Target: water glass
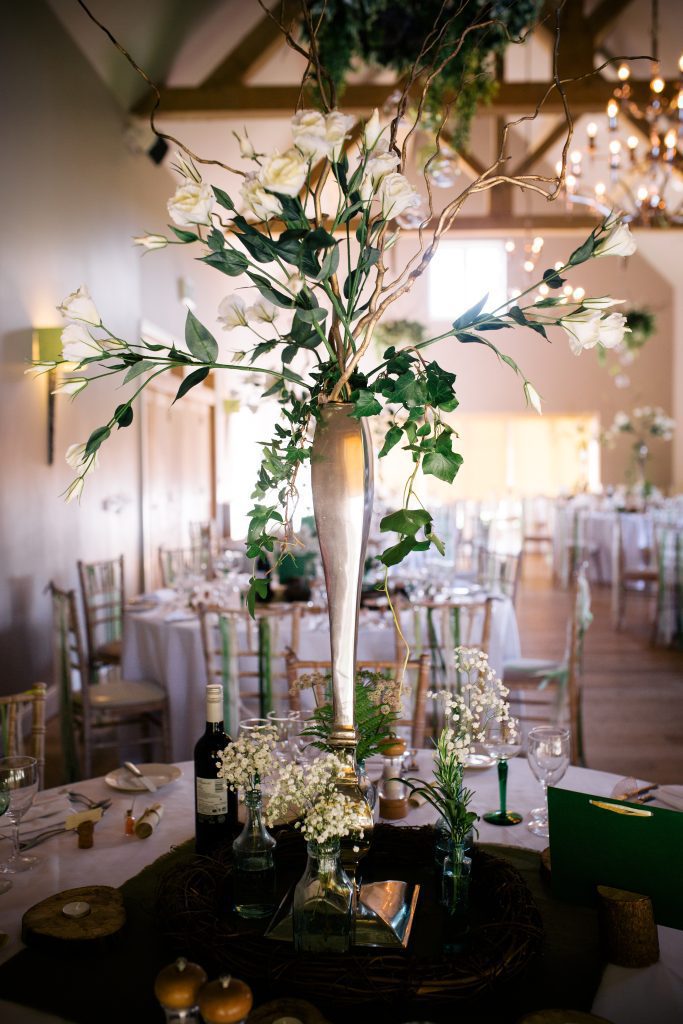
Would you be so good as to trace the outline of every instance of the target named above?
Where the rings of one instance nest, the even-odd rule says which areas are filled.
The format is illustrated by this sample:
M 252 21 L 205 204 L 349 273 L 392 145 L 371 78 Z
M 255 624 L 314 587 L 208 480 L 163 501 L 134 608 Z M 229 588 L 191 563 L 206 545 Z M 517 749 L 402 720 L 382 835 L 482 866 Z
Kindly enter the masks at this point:
M 6 814 L 12 829 L 11 835 L 13 851 L 8 861 L 0 864 L 0 874 L 15 874 L 32 869 L 39 860 L 35 857 L 21 856 L 19 846 L 19 827 L 21 819 L 29 808 L 38 790 L 38 764 L 35 758 L 25 756 L 0 757 L 0 786 L 1 802 L 6 805 Z
M 485 821 L 491 824 L 502 826 L 516 825 L 522 822 L 522 815 L 514 811 L 508 811 L 506 802 L 507 794 L 508 761 L 519 753 L 522 747 L 519 723 L 516 719 L 510 719 L 502 722 L 492 722 L 487 729 L 482 745 L 488 754 L 496 759 L 499 784 L 499 794 L 500 806 L 498 810 L 488 812 L 483 815 Z
M 531 811 L 531 819 L 528 825 L 529 830 L 536 835 L 547 838 L 549 834 L 548 819 L 547 790 L 549 785 L 556 785 L 563 777 L 569 765 L 570 757 L 570 733 L 568 728 L 548 726 L 542 726 L 531 729 L 528 735 L 527 750 L 528 763 L 533 773 L 542 786 L 544 800 L 543 805 Z

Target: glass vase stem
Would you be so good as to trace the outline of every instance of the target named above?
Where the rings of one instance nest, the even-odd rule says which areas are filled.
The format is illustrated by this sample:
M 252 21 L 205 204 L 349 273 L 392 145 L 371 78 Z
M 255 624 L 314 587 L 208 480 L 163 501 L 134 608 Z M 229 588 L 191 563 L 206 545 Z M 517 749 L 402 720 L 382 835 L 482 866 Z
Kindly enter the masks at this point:
M 499 786 L 499 791 L 500 810 L 503 815 L 507 812 L 506 798 L 508 771 L 508 763 L 506 759 L 499 759 L 497 767 Z

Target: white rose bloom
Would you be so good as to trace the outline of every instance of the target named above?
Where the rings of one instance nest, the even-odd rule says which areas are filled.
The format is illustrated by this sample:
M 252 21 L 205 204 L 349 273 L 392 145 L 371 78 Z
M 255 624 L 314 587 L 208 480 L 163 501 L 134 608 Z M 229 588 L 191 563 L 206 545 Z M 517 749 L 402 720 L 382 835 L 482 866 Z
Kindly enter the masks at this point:
M 165 236 L 158 234 L 150 234 L 142 236 L 133 236 L 133 243 L 142 247 L 150 251 L 163 248 L 168 245 L 168 240 Z
M 623 340 L 625 333 L 630 330 L 626 325 L 626 318 L 621 314 L 615 312 L 603 318 L 599 324 L 599 342 L 606 348 L 611 349 L 617 347 Z
M 259 180 L 258 175 L 254 174 L 246 178 L 241 188 L 241 195 L 245 204 L 256 216 L 260 220 L 265 221 L 282 214 L 282 206 L 277 197 L 267 192 Z
M 636 251 L 637 245 L 627 224 L 616 220 L 610 228 L 607 234 L 597 244 L 592 255 L 596 257 L 611 256 L 630 256 Z
M 247 318 L 246 307 L 243 299 L 238 296 L 230 296 L 223 299 L 219 305 L 217 318 L 222 325 L 224 330 L 231 330 L 237 327 L 243 326 L 247 326 Z
M 313 110 L 303 110 L 296 114 L 291 120 L 292 133 L 296 148 L 308 158 L 328 156 L 330 152 L 330 146 L 325 135 L 326 129 L 325 118 L 320 112 Z
M 86 287 L 81 285 L 76 292 L 70 294 L 57 308 L 66 319 L 79 320 L 94 326 L 100 326 L 102 321 L 93 301 Z
M 347 115 L 337 111 L 333 111 L 325 117 L 325 138 L 330 147 L 331 158 L 337 161 L 340 157 L 349 132 L 356 122 L 356 118 L 351 115 Z
M 58 382 L 52 394 L 65 394 L 74 397 L 80 393 L 89 383 L 88 379 L 83 377 L 77 377 L 73 378 L 67 379 Z
M 262 323 L 272 323 L 276 320 L 278 313 L 277 306 L 264 299 L 260 299 L 252 306 L 246 310 L 247 319 Z
M 363 137 L 366 150 L 370 151 L 374 149 L 385 129 L 380 123 L 378 108 L 375 108 L 371 116 L 365 124 L 363 130 Z
M 407 209 L 420 204 L 420 196 L 413 188 L 407 178 L 398 172 L 394 172 L 386 175 L 381 181 L 378 192 L 378 197 L 381 203 L 382 215 L 387 219 L 395 218 Z
M 560 320 L 560 324 L 568 334 L 571 351 L 577 356 L 584 350 L 592 348 L 599 342 L 599 326 L 601 318 L 599 312 L 590 312 L 592 313 L 574 314 Z
M 238 142 L 241 156 L 246 159 L 252 159 L 255 155 L 255 151 L 253 145 L 249 139 L 245 128 L 242 134 L 234 130 L 233 133 Z
M 86 329 L 81 324 L 69 324 L 61 334 L 62 350 L 62 356 L 64 360 L 78 364 L 84 359 L 102 354 L 102 348 L 90 335 Z
M 304 277 L 297 271 L 296 271 L 289 275 L 288 275 L 284 285 L 287 291 L 294 295 L 298 295 L 304 286 L 305 282 Z
M 282 154 L 276 152 L 265 158 L 258 176 L 259 180 L 263 187 L 272 192 L 292 197 L 298 195 L 306 180 L 308 165 L 297 149 L 293 148 Z
M 609 296 L 603 296 L 599 297 L 590 297 L 582 299 L 581 303 L 584 308 L 595 310 L 600 310 L 609 308 L 614 305 L 622 304 L 627 300 L 618 300 L 614 299 Z
M 526 399 L 529 405 L 540 415 L 542 414 L 541 399 L 537 391 L 529 381 L 525 381 L 524 388 Z
M 374 155 L 368 160 L 365 170 L 365 175 L 370 177 L 374 186 L 377 187 L 382 179 L 388 174 L 394 172 L 400 161 L 399 155 L 393 153 L 387 152 Z
M 214 192 L 208 184 L 189 179 L 185 179 L 178 187 L 173 196 L 167 203 L 167 209 L 172 220 L 180 227 L 188 227 L 200 224 L 210 224 L 210 215 L 215 203 Z

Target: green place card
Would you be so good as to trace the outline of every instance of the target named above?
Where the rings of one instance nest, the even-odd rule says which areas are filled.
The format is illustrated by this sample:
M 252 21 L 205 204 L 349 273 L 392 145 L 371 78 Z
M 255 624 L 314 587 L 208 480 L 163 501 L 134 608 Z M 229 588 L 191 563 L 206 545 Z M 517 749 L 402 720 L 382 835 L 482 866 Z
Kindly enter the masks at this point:
M 561 898 L 574 902 L 587 904 L 596 902 L 596 885 L 605 885 L 647 895 L 652 899 L 656 921 L 660 924 L 683 929 L 683 887 L 680 880 L 683 843 L 683 813 L 679 812 L 551 787 L 548 791 L 552 889 Z

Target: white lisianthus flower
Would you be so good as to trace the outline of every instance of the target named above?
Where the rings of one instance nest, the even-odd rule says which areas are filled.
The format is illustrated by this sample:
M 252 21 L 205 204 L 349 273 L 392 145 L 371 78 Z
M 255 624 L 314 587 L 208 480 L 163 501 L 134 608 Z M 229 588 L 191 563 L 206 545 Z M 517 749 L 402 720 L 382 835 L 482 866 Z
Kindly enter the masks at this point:
M 69 466 L 74 469 L 79 469 L 84 462 L 86 446 L 86 443 L 77 443 L 69 446 L 65 455 L 66 460 Z
M 593 256 L 597 258 L 607 256 L 631 256 L 636 250 L 637 246 L 628 226 L 617 218 L 613 222 L 610 218 L 605 224 L 608 233 L 598 242 L 593 251 Z
M 581 303 L 584 308 L 594 310 L 600 310 L 609 308 L 615 305 L 622 304 L 627 300 L 618 300 L 614 299 L 609 296 L 603 296 L 599 297 L 592 297 L 584 298 Z
M 84 359 L 102 355 L 102 348 L 81 324 L 69 324 L 62 332 L 61 336 L 62 348 L 62 356 L 64 360 L 78 364 Z
M 67 503 L 80 497 L 83 489 L 86 476 L 97 468 L 98 458 L 96 453 L 86 456 L 86 443 L 79 443 L 70 445 L 65 454 L 66 460 L 70 467 L 79 473 L 75 480 L 70 484 L 64 497 Z
M 368 152 L 374 150 L 385 129 L 380 123 L 378 108 L 375 108 L 371 116 L 365 124 L 363 128 L 363 137 L 365 148 Z
M 370 177 L 375 189 L 387 174 L 394 172 L 400 161 L 399 155 L 393 153 L 387 152 L 374 155 L 366 162 L 365 175 Z
M 294 197 L 299 193 L 306 179 L 308 168 L 308 164 L 297 149 L 293 148 L 282 154 L 276 152 L 265 158 L 258 176 L 261 185 L 270 191 L 279 194 Z
M 223 299 L 219 305 L 217 318 L 222 325 L 224 330 L 231 330 L 237 327 L 243 326 L 247 326 L 247 313 L 244 301 L 240 296 L 230 296 Z
M 534 386 L 528 380 L 524 382 L 524 390 L 527 403 L 540 415 L 542 414 L 541 400 L 540 396 Z
M 296 114 L 291 120 L 292 134 L 296 148 L 309 159 L 319 157 L 329 156 L 331 149 L 330 144 L 326 138 L 326 129 L 325 118 L 320 112 L 313 110 L 303 110 Z
M 592 348 L 599 342 L 599 326 L 601 318 L 599 312 L 587 311 L 588 312 L 575 313 L 561 319 L 560 324 L 568 334 L 571 351 L 577 356 L 584 350 Z
M 348 137 L 349 132 L 356 122 L 356 118 L 351 115 L 347 115 L 337 111 L 333 111 L 325 116 L 325 137 L 330 149 L 330 158 L 335 161 L 339 159 L 343 150 L 345 141 Z
M 241 156 L 246 159 L 252 159 L 255 155 L 255 149 L 249 138 L 246 129 L 241 133 L 234 131 L 232 132 L 238 142 Z
M 391 219 L 397 217 L 406 210 L 419 204 L 420 197 L 406 177 L 398 172 L 388 174 L 382 178 L 378 192 L 378 197 L 381 203 L 382 215 L 385 219 Z
M 624 334 L 630 330 L 626 325 L 626 318 L 622 314 L 614 312 L 600 320 L 599 327 L 599 343 L 606 348 L 611 349 L 617 347 L 623 340 Z
M 73 398 L 86 388 L 89 382 L 87 378 L 83 377 L 75 377 L 67 379 L 58 382 L 52 393 L 69 395 Z
M 169 243 L 168 239 L 164 236 L 159 234 L 148 234 L 146 235 L 133 237 L 133 243 L 140 246 L 149 251 L 154 250 L 161 249 L 167 246 Z
M 188 178 L 178 186 L 173 196 L 167 203 L 167 208 L 170 216 L 174 223 L 181 227 L 188 227 L 200 224 L 209 224 L 211 213 L 215 204 L 215 197 L 212 189 L 208 184 Z
M 102 320 L 88 291 L 85 286 L 80 286 L 76 292 L 70 294 L 57 308 L 66 319 L 79 320 L 94 326 L 101 326 Z
M 84 486 L 84 479 L 81 475 L 73 481 L 65 493 L 65 501 L 68 503 L 75 499 L 80 499 Z
M 34 363 L 26 369 L 24 371 L 24 375 L 27 375 L 31 377 L 37 377 L 54 369 L 58 364 L 53 361 L 43 361 Z
M 284 286 L 289 293 L 295 296 L 299 294 L 305 284 L 305 279 L 297 270 L 287 276 Z
M 259 180 L 258 175 L 254 173 L 246 178 L 241 188 L 241 195 L 245 204 L 256 216 L 261 222 L 282 215 L 282 206 L 277 197 L 267 192 Z
M 260 299 L 246 310 L 247 319 L 260 323 L 273 323 L 276 319 L 278 315 L 278 310 L 275 305 L 264 299 Z
M 183 178 L 188 179 L 197 183 L 201 183 L 201 174 L 195 165 L 193 160 L 190 156 L 186 157 L 182 152 L 176 151 L 173 164 L 171 165 Z

